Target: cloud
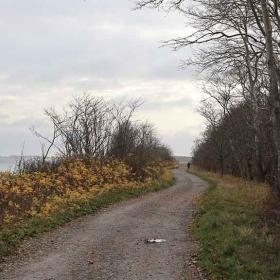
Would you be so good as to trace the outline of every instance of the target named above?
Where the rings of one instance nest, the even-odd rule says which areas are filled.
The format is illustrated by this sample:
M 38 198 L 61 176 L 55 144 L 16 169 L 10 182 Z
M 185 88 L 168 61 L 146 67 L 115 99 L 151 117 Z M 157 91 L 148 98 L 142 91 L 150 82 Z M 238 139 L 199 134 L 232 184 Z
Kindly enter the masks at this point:
M 29 134 L 28 128 L 34 124 L 48 131 L 48 126 L 42 111 L 51 106 L 62 107 L 74 96 L 86 92 L 109 99 L 135 98 L 141 97 L 146 101 L 137 117 L 150 120 L 158 129 L 160 134 L 171 143 L 172 148 L 179 151 L 175 146 L 176 138 L 165 137 L 171 131 L 174 135 L 194 124 L 199 129 L 201 125 L 201 118 L 192 110 L 197 104 L 200 93 L 196 84 L 198 79 L 192 69 L 184 71 L 178 70 L 179 62 L 191 53 L 189 49 L 176 53 L 167 48 L 160 48 L 160 41 L 184 34 L 190 30 L 185 28 L 183 18 L 173 13 L 165 14 L 152 10 L 132 11 L 135 2 L 131 0 L 106 1 L 94 0 L 47 0 L 35 0 L 23 1 L 12 0 L 0 2 L 0 31 L 2 35 L 2 43 L 0 47 L 0 106 L 1 116 L 0 129 L 1 139 L 0 154 L 17 153 L 24 138 L 31 143 L 28 153 L 38 153 L 39 149 Z M 189 140 L 192 136 L 185 135 Z

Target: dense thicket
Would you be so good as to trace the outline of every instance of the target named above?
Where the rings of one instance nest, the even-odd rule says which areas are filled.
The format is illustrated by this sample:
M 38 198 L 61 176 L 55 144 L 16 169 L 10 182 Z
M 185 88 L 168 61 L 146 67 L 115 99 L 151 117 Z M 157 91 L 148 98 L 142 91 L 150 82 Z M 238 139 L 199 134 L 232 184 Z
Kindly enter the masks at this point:
M 46 110 L 46 114 L 51 122 L 53 127 L 52 137 L 50 138 L 44 136 L 34 129 L 33 130 L 34 134 L 43 142 L 42 147 L 42 157 L 34 158 L 28 161 L 23 160 L 19 161 L 18 166 L 20 173 L 28 173 L 36 171 L 47 172 L 56 172 L 60 166 L 62 161 L 64 162 L 70 159 L 78 159 L 91 163 L 95 159 L 106 164 L 114 159 L 120 160 L 125 163 L 131 168 L 136 177 L 142 177 L 146 166 L 154 162 L 168 161 L 173 160 L 172 154 L 169 148 L 161 143 L 154 130 L 152 125 L 135 120 L 134 115 L 135 111 L 142 104 L 137 100 L 132 102 L 116 104 L 112 104 L 102 99 L 86 95 L 76 98 L 65 108 L 63 113 L 58 113 L 54 109 Z M 55 151 L 56 156 L 51 158 L 49 157 L 51 149 Z
M 205 98 L 201 106 L 200 111 L 207 121 L 207 128 L 197 143 L 194 152 L 194 162 L 202 167 L 212 170 L 229 173 L 258 180 L 268 180 L 276 193 L 280 196 L 280 74 L 279 68 L 280 32 L 280 4 L 279 0 L 181 0 L 143 0 L 138 2 L 138 7 L 151 6 L 177 10 L 185 16 L 194 31 L 186 36 L 170 40 L 166 44 L 178 49 L 186 46 L 197 45 L 197 54 L 185 63 L 198 65 L 204 72 L 205 84 L 204 88 Z
M 192 162 L 210 171 L 225 173 L 262 181 L 266 180 L 272 183 L 274 152 L 273 147 L 272 126 L 269 115 L 267 110 L 261 110 L 258 116 L 260 132 L 257 144 L 254 129 L 251 124 L 253 112 L 249 103 L 245 101 L 230 108 L 228 113 L 224 116 L 222 116 L 213 123 L 207 125 L 207 128 L 197 141 L 193 153 L 194 157 Z

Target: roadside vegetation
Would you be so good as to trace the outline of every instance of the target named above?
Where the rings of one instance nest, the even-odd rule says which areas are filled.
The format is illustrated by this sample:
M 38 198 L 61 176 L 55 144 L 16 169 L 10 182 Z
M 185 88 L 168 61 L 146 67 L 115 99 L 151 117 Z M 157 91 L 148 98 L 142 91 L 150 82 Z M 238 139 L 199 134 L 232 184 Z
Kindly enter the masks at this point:
M 193 225 L 193 232 L 195 237 L 200 241 L 201 247 L 200 251 L 198 255 L 199 264 L 210 273 L 212 279 L 279 279 L 280 275 L 280 230 L 279 207 L 275 198 L 271 193 L 271 190 L 267 184 L 254 182 L 240 178 L 227 175 L 223 177 L 215 173 L 207 172 L 196 168 L 193 173 L 208 181 L 210 186 L 208 190 L 197 200 L 199 211 Z
M 131 197 L 135 197 L 147 192 L 156 191 L 171 185 L 173 181 L 173 177 L 169 169 L 174 166 L 174 161 L 169 149 L 162 145 L 149 124 L 131 120 L 133 113 L 138 105 L 134 103 L 112 107 L 103 100 L 85 95 L 77 99 L 67 107 L 63 115 L 56 114 L 54 110 L 46 111 L 52 123 L 53 129 L 53 136 L 49 139 L 33 129 L 36 136 L 45 141 L 42 145 L 42 156 L 27 160 L 23 157 L 18 163 L 16 172 L 0 172 L 0 259 L 14 250 L 25 238 L 36 235 L 56 227 L 78 216 L 94 212 L 100 208 Z M 50 157 L 49 153 L 53 150 L 55 156 Z
M 150 191 L 157 191 L 169 186 L 173 183 L 173 177 L 171 173 L 168 169 L 168 165 L 159 163 L 147 166 L 146 170 L 147 174 L 144 180 L 138 180 L 133 178 L 128 166 L 123 163 L 116 161 L 111 162 L 100 167 L 100 163 L 94 162 L 89 165 L 85 165 L 81 160 L 73 160 L 75 161 L 65 162 L 58 168 L 58 172 L 49 174 L 36 172 L 36 173 L 16 175 L 17 174 L 3 173 L 0 176 L 0 254 L 0 258 L 10 253 L 20 244 L 22 240 L 28 237 L 34 236 L 63 224 L 69 221 L 73 218 L 82 215 L 92 213 L 101 208 L 128 198 L 135 197 Z

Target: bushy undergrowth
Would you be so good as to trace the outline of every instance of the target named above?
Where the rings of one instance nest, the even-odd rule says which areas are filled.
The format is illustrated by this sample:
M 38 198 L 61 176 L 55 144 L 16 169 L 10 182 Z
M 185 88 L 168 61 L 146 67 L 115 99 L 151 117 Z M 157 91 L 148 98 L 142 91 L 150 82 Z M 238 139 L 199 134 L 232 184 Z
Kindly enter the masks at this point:
M 76 159 L 65 161 L 57 168 L 57 172 L 48 173 L 44 172 L 38 172 L 18 174 L 13 174 L 8 172 L 0 173 L 0 256 L 6 255 L 14 248 L 26 237 L 34 235 L 61 224 L 80 214 L 90 213 L 99 208 L 120 200 L 141 194 L 148 191 L 158 190 L 172 183 L 173 177 L 166 167 L 167 165 L 163 163 L 155 163 L 145 167 L 143 171 L 145 175 L 141 180 L 137 179 L 126 164 L 117 160 L 110 160 L 105 163 L 97 160 L 85 163 L 84 161 Z
M 193 229 L 194 234 L 201 243 L 201 250 L 199 254 L 199 259 L 201 266 L 209 271 L 213 279 L 280 279 L 280 224 L 275 220 L 267 219 L 267 214 L 270 210 L 273 200 L 269 187 L 264 184 L 258 184 L 253 182 L 230 176 L 219 177 L 217 174 L 196 170 L 195 173 L 208 181 L 210 186 L 207 192 L 202 196 L 198 202 L 199 208 L 199 214 L 194 222 Z

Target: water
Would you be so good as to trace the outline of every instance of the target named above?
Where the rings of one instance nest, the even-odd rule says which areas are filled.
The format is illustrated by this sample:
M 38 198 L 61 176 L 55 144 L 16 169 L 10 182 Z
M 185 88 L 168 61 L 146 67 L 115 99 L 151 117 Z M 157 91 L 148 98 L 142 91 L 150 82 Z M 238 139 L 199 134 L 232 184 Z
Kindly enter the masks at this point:
M 15 165 L 18 159 L 19 158 L 15 156 L 5 157 L 1 157 L 0 155 L 0 171 L 13 171 L 15 167 Z

